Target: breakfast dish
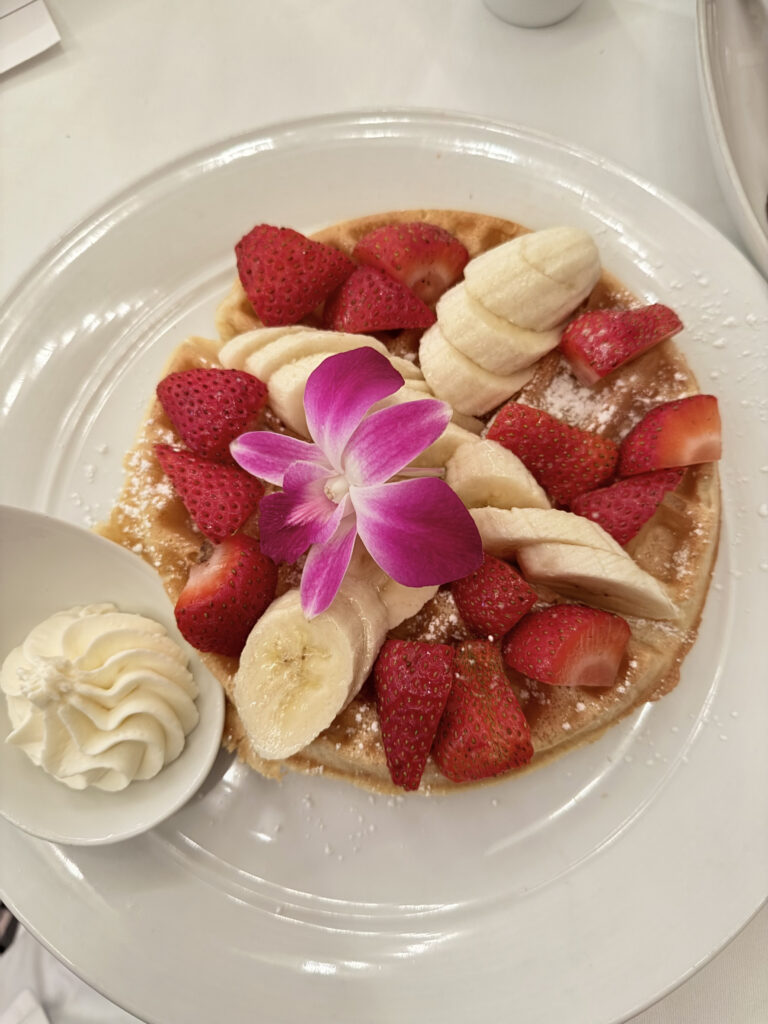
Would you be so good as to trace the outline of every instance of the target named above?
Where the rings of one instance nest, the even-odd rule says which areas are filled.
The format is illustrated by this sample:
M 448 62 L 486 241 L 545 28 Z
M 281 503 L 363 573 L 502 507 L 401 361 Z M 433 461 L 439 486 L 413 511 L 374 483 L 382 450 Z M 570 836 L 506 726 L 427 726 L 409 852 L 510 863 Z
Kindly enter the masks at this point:
M 717 399 L 704 396 L 674 339 L 685 326 L 667 306 L 642 306 L 600 263 L 597 247 L 585 232 L 565 227 L 536 232 L 496 217 L 446 210 L 388 212 L 335 225 L 315 235 L 310 293 L 304 296 L 276 262 L 298 234 L 267 226 L 244 236 L 237 249 L 240 277 L 217 310 L 218 339 L 189 338 L 174 352 L 127 464 L 126 484 L 103 534 L 144 556 L 157 568 L 172 600 L 189 616 L 189 576 L 211 549 L 232 567 L 246 554 L 229 552 L 232 534 L 254 550 L 248 572 L 258 591 L 242 598 L 255 609 L 233 642 L 190 636 L 229 695 L 225 744 L 261 774 L 277 777 L 285 769 L 336 775 L 367 788 L 441 790 L 547 760 L 596 735 L 646 701 L 660 697 L 676 686 L 683 658 L 694 642 L 717 548 L 719 519 Z M 453 537 L 471 533 L 464 559 L 433 577 L 395 579 L 372 560 L 352 534 L 344 570 L 325 602 L 307 606 L 303 548 L 267 538 L 275 487 L 284 478 L 262 468 L 252 446 L 272 437 L 320 438 L 331 383 L 320 367 L 333 365 L 333 383 L 343 391 L 344 366 L 378 368 L 378 359 L 398 380 L 361 409 L 390 394 L 388 414 L 404 417 L 443 401 L 450 417 L 385 475 L 441 470 L 441 503 L 459 498 Z M 505 657 L 487 670 L 507 676 L 528 746 L 483 772 L 456 766 L 455 736 L 444 736 L 451 713 L 466 727 L 463 709 L 449 708 L 433 746 L 450 685 L 440 700 L 419 772 L 398 770 L 389 741 L 384 654 L 394 643 L 453 652 L 480 664 L 492 649 Z M 529 586 L 528 618 L 559 605 L 591 610 L 581 629 L 598 633 L 595 660 L 615 660 L 590 680 L 570 661 L 570 679 L 541 675 L 511 639 L 518 615 L 491 629 L 472 620 L 472 601 L 452 582 L 480 571 L 489 572 L 513 562 Z M 399 284 L 387 262 L 386 237 L 398 228 L 454 241 L 412 281 L 404 308 L 390 292 Z M 202 430 L 208 376 L 221 373 L 236 391 L 224 433 Z M 205 486 L 227 499 L 214 522 L 205 503 Z M 302 661 L 285 698 L 286 658 Z M 365 622 L 364 655 L 346 648 Z M 320 648 L 323 662 L 315 675 L 305 652 Z M 419 519 L 429 513 L 426 481 L 422 478 Z M 387 279 L 386 302 L 373 289 L 383 273 Z M 270 250 L 262 265 L 252 257 L 259 244 Z M 656 436 L 671 436 L 671 457 Z M 294 636 L 298 654 L 286 653 L 287 638 Z M 427 547 L 433 524 L 417 537 Z M 263 282 L 264 265 L 277 281 Z M 388 674 L 402 679 L 402 663 Z

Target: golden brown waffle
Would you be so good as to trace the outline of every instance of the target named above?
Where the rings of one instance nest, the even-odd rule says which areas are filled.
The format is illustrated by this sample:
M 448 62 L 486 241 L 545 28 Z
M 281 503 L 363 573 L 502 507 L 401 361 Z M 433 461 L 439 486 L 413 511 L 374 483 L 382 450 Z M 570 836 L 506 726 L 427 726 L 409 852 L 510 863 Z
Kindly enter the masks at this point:
M 547 686 L 510 674 L 530 725 L 535 754 L 531 767 L 597 735 L 645 701 L 658 698 L 676 686 L 682 661 L 695 639 L 712 572 L 719 532 L 719 483 L 715 466 L 707 465 L 687 469 L 681 487 L 666 496 L 658 511 L 626 548 L 640 565 L 663 583 L 678 609 L 674 622 L 629 618 L 633 636 L 615 685 L 604 690 Z M 593 387 L 580 386 L 556 351 L 545 357 L 518 398 L 573 424 L 619 441 L 651 406 L 700 390 L 677 344 L 668 340 Z M 109 520 L 99 528 L 102 534 L 141 554 L 159 572 L 171 600 L 175 601 L 201 551 L 201 538 L 152 454 L 154 443 L 177 441 L 159 403 L 153 399 L 135 444 L 125 459 L 126 481 Z M 285 762 L 265 761 L 253 752 L 233 704 L 228 700 L 224 744 L 260 773 L 275 778 L 285 769 L 332 775 L 371 789 L 394 792 L 382 748 L 375 704 L 367 686 L 323 735 Z M 357 240 L 375 227 L 395 221 L 423 220 L 444 227 L 463 242 L 472 257 L 527 230 L 520 225 L 490 216 L 452 211 L 417 210 L 383 214 L 334 225 L 312 236 L 350 253 Z M 261 325 L 237 280 L 216 313 L 220 340 L 189 338 L 173 353 L 165 372 L 217 364 L 220 346 L 235 335 Z M 468 635 L 445 588 L 422 611 L 395 631 L 398 636 L 444 641 L 461 640 Z M 587 307 L 624 307 L 634 304 L 633 296 L 605 272 L 588 300 Z M 230 696 L 237 660 L 204 653 L 203 658 Z M 387 342 L 394 354 L 416 353 L 420 332 L 405 331 Z M 440 791 L 458 788 L 443 777 L 429 759 L 421 788 Z M 300 570 L 296 567 L 281 567 L 280 592 L 297 584 Z M 555 594 L 538 589 L 542 601 L 558 600 Z M 257 537 L 259 525 L 252 521 L 245 529 Z

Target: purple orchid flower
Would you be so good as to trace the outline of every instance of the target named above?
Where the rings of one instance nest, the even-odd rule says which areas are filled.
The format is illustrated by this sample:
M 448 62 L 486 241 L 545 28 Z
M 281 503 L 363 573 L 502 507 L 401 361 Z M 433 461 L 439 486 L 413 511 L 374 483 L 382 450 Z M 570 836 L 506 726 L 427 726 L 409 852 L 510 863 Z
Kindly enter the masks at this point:
M 237 463 L 248 472 L 284 489 L 263 498 L 260 507 L 260 535 L 263 552 L 275 561 L 293 562 L 309 548 L 301 581 L 302 608 L 308 619 L 325 610 L 335 597 L 348 567 L 357 535 L 379 566 L 397 582 L 413 587 L 441 584 L 470 574 L 482 563 L 482 547 L 477 528 L 462 502 L 446 483 L 432 476 L 392 480 L 419 454 L 441 435 L 451 417 L 451 407 L 435 398 L 389 406 L 367 415 L 374 404 L 397 391 L 405 381 L 384 356 L 370 348 L 360 348 L 328 357 L 310 374 L 303 399 L 311 442 L 268 431 L 247 432 L 231 443 L 231 452 Z

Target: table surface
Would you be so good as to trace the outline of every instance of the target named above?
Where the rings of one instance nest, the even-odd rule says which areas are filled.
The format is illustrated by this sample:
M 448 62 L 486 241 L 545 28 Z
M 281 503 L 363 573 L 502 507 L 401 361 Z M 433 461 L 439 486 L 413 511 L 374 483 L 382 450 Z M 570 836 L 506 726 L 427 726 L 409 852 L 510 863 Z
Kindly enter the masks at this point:
M 324 0 L 249 0 L 123 0 L 119 3 L 88 0 L 49 0 L 48 6 L 61 35 L 61 44 L 6 74 L 0 79 L 0 296 L 5 296 L 44 252 L 83 217 L 138 178 L 197 147 L 274 122 L 332 112 L 385 107 L 415 107 L 474 114 L 536 129 L 600 154 L 685 202 L 743 250 L 717 180 L 706 134 L 697 77 L 695 0 L 587 0 L 575 15 L 555 27 L 535 30 L 517 29 L 494 18 L 479 0 Z M 734 942 L 679 989 L 635 1019 L 635 1024 L 754 1024 L 768 1020 L 768 909 L 763 909 Z

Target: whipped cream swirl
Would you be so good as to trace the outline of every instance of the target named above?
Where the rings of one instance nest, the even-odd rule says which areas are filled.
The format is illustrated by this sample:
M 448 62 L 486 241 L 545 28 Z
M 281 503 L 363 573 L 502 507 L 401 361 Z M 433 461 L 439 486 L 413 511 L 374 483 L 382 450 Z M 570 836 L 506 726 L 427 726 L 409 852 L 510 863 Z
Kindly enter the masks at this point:
M 74 790 L 92 786 L 109 791 L 123 790 L 131 781 L 151 778 L 181 753 L 187 736 L 197 724 L 199 716 L 195 701 L 199 691 L 188 667 L 188 656 L 159 623 L 138 614 L 122 612 L 110 603 L 76 607 L 57 613 L 35 627 L 21 645 L 10 652 L 0 669 L 0 688 L 5 692 L 12 729 L 6 741 L 22 748 L 34 763 Z

